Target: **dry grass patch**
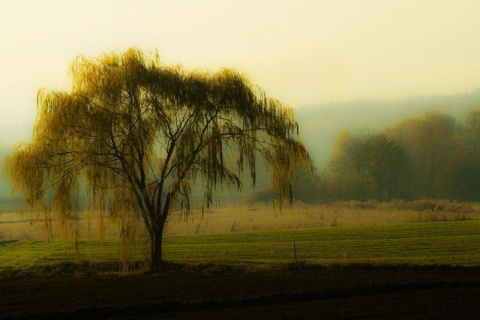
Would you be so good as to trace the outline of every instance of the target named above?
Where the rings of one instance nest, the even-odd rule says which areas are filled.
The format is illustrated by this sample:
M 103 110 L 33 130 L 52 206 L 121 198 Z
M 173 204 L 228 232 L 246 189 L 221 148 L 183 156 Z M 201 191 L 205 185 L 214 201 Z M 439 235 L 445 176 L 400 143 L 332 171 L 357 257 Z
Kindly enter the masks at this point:
M 394 200 L 386 203 L 369 201 L 365 202 L 350 201 L 346 202 L 337 202 L 323 205 L 311 205 L 298 202 L 290 207 L 285 207 L 281 210 L 271 205 L 259 204 L 236 206 L 216 206 L 204 211 L 194 209 L 190 216 L 186 217 L 180 214 L 172 213 L 165 231 L 166 236 L 238 232 L 243 231 L 276 230 L 302 228 L 371 225 L 379 225 L 397 223 L 471 220 L 480 219 L 480 212 L 475 206 L 449 201 L 419 200 L 415 201 Z M 122 229 L 121 223 L 106 217 L 101 227 L 95 213 L 81 213 L 77 220 L 67 221 L 64 225 L 59 221 L 52 219 L 53 229 L 53 237 L 62 237 L 68 240 L 76 237 L 91 239 L 99 239 L 101 234 L 106 238 L 118 238 Z M 0 239 L 41 239 L 45 237 L 44 220 L 43 216 L 37 213 L 2 213 L 0 217 Z M 148 236 L 140 220 L 134 227 L 136 235 L 143 236 Z

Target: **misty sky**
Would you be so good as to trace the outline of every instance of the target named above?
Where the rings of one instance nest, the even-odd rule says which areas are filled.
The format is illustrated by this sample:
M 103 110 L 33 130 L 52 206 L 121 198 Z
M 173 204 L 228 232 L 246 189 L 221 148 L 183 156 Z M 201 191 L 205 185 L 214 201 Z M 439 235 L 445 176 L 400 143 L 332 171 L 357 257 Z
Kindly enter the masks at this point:
M 358 99 L 396 98 L 416 95 L 431 95 L 464 92 L 480 87 L 480 1 L 476 0 L 256 0 L 231 1 L 227 0 L 138 0 L 132 1 L 112 0 L 0 0 L 0 143 L 15 141 L 16 125 L 20 135 L 25 123 L 32 124 L 36 114 L 36 93 L 39 88 L 69 89 L 68 69 L 71 61 L 79 54 L 94 58 L 103 52 L 115 50 L 121 52 L 132 45 L 146 51 L 158 49 L 165 64 L 182 64 L 186 69 L 199 68 L 215 71 L 223 67 L 233 68 L 249 75 L 252 82 L 261 86 L 268 94 L 295 108 L 307 105 Z

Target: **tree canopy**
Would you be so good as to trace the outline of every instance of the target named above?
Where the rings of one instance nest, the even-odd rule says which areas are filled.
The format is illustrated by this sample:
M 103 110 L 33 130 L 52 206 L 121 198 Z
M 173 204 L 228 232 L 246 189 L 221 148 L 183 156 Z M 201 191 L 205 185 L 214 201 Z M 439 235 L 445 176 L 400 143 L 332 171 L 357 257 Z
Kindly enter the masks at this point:
M 354 135 L 345 130 L 337 139 L 336 144 L 336 148 L 331 158 L 330 190 L 332 193 L 333 198 L 343 198 L 348 197 L 365 200 L 372 199 L 385 200 L 398 197 L 398 187 L 401 180 L 401 176 L 405 173 L 405 156 L 402 148 L 398 141 L 384 134 L 373 134 L 369 132 L 360 132 Z
M 480 185 L 480 160 L 478 127 L 479 111 L 471 111 L 467 116 L 464 123 L 457 122 L 453 117 L 439 112 L 428 113 L 424 115 L 403 120 L 379 133 L 374 134 L 361 132 L 356 134 L 345 132 L 337 137 L 337 144 L 330 162 L 328 182 L 329 186 L 328 192 L 331 198 L 344 200 L 361 199 L 391 200 L 395 198 L 410 199 L 450 199 L 466 201 L 478 200 Z
M 180 66 L 164 66 L 157 53 L 147 55 L 136 49 L 129 49 L 124 54 L 109 53 L 92 60 L 81 56 L 72 63 L 70 72 L 74 83 L 71 92 L 40 90 L 37 97 L 38 114 L 32 142 L 17 145 L 12 156 L 6 158 L 5 167 L 13 182 L 13 188 L 24 193 L 27 203 L 31 206 L 64 216 L 77 212 L 81 205 L 80 188 L 87 185 L 87 198 L 91 208 L 122 217 L 128 213 L 141 217 L 150 235 L 152 268 L 160 267 L 162 259 L 161 248 L 163 229 L 172 210 L 180 210 L 186 214 L 190 212 L 190 197 L 193 183 L 203 183 L 206 206 L 211 203 L 214 190 L 220 186 L 242 187 L 241 174 L 246 171 L 251 184 L 255 185 L 257 156 L 265 158 L 273 173 L 273 186 L 281 201 L 292 199 L 291 179 L 295 164 L 310 160 L 307 152 L 298 139 L 298 126 L 294 119 L 292 110 L 282 105 L 278 100 L 267 98 L 261 89 L 251 84 L 246 77 L 234 71 L 225 69 L 213 74 L 205 71 L 186 71 Z

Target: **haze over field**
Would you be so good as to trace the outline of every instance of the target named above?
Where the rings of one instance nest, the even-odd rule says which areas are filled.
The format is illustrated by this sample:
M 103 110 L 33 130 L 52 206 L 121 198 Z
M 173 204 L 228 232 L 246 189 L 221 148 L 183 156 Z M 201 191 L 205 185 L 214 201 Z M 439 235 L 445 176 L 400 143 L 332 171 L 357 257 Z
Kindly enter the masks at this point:
M 402 317 L 400 310 L 406 317 L 473 318 L 480 313 L 480 59 L 480 0 L 0 0 L 0 169 L 0 293 L 0 318 L 75 317 L 162 318 L 297 318 L 336 317 L 374 318 L 380 314 Z

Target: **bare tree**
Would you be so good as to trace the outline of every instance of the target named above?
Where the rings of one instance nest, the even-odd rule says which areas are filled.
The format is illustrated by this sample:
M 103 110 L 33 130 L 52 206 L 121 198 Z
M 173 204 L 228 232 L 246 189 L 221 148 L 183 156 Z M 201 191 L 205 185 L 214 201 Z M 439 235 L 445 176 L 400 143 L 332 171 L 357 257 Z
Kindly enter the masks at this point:
M 353 185 L 345 196 L 363 199 L 372 199 L 387 200 L 399 195 L 398 189 L 401 178 L 405 170 L 405 157 L 403 148 L 397 140 L 382 133 L 374 134 L 367 132 L 361 132 L 353 135 L 347 132 L 343 132 L 337 140 L 337 147 L 331 159 L 331 166 L 333 175 L 332 179 L 342 179 L 342 177 L 348 177 L 348 182 Z
M 267 98 L 262 90 L 254 86 L 243 76 L 231 70 L 223 70 L 214 74 L 198 71 L 188 72 L 179 67 L 162 66 L 157 53 L 148 56 L 135 49 L 130 49 L 123 54 L 109 53 L 92 60 L 79 56 L 71 66 L 73 85 L 71 92 L 39 91 L 37 100 L 38 114 L 32 142 L 18 145 L 12 156 L 6 158 L 5 168 L 13 181 L 14 189 L 23 192 L 29 206 L 46 208 L 63 216 L 78 210 L 80 186 L 87 185 L 89 201 L 92 207 L 113 214 L 132 212 L 141 217 L 150 235 L 151 247 L 151 266 L 154 270 L 161 267 L 163 231 L 172 210 L 180 210 L 186 214 L 190 212 L 191 185 L 199 179 L 204 184 L 206 205 L 211 204 L 213 192 L 218 185 L 241 188 L 242 183 L 239 177 L 245 169 L 254 187 L 256 174 L 256 157 L 261 154 L 272 168 L 275 190 L 281 200 L 291 200 L 292 164 L 302 161 L 310 161 L 308 154 L 298 139 L 298 124 L 294 121 L 292 110 L 284 107 L 279 101 Z

